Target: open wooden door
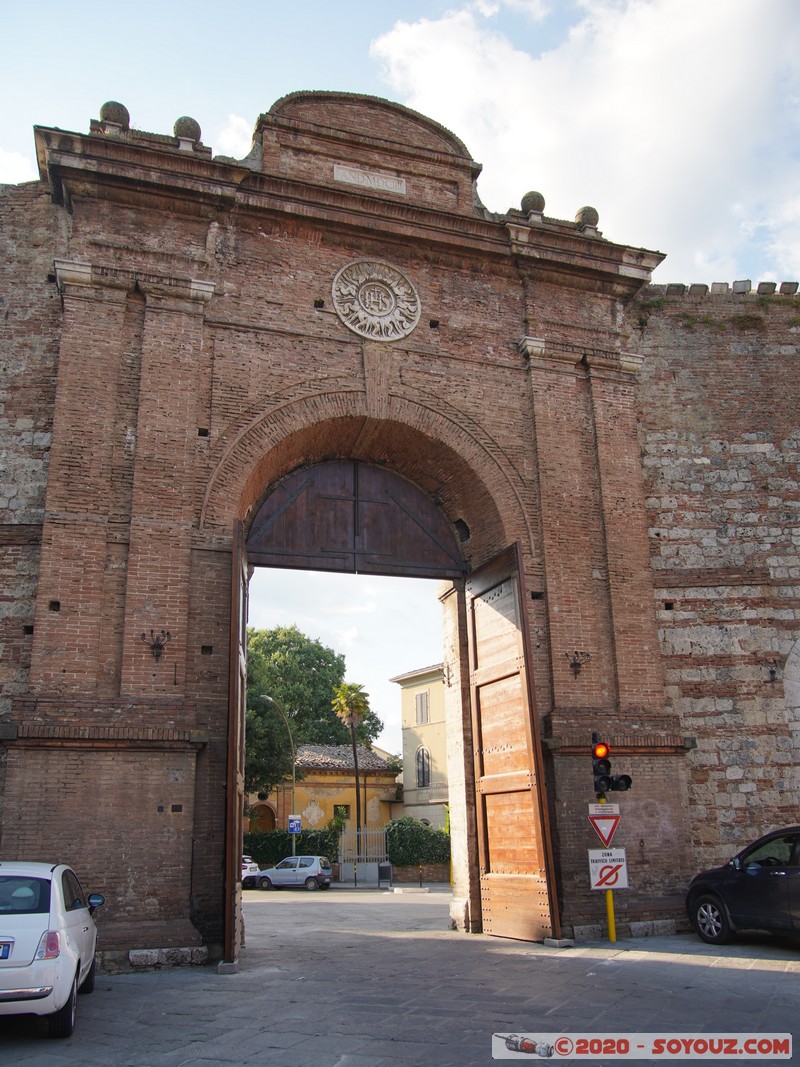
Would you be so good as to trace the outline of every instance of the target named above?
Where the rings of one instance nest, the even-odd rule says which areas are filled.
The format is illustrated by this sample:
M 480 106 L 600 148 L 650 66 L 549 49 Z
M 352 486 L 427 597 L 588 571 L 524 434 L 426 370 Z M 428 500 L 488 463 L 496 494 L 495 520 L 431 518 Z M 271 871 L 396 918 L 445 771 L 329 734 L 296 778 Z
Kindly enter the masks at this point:
M 527 630 L 520 580 L 520 552 L 518 543 L 474 572 L 466 582 L 470 674 L 482 919 L 484 933 L 532 941 L 561 935 L 554 888 L 553 865 L 537 720 L 526 666 Z
M 237 522 L 234 528 L 232 558 L 231 591 L 230 653 L 228 725 L 225 866 L 225 912 L 223 962 L 229 969 L 235 969 L 241 945 L 241 859 L 243 832 L 244 781 L 244 740 L 246 697 L 246 636 L 248 581 L 248 571 L 242 522 Z

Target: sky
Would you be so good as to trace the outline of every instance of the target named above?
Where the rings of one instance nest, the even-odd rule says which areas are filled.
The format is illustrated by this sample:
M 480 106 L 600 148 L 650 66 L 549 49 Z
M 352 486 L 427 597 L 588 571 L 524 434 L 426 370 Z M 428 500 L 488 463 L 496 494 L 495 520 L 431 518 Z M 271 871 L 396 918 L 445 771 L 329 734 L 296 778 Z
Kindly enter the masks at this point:
M 440 581 L 264 568 L 257 568 L 250 582 L 249 626 L 259 629 L 296 625 L 300 631 L 345 657 L 346 681 L 362 684 L 370 699 L 370 706 L 384 722 L 384 730 L 374 744 L 393 754 L 402 755 L 401 718 L 401 687 L 390 679 L 405 673 L 442 662 L 441 606 L 436 595 Z
M 611 241 L 667 253 L 654 282 L 800 281 L 800 2 L 796 0 L 553 0 L 361 0 L 242 0 L 227 9 L 209 0 L 142 0 L 124 7 L 86 0 L 42 0 L 28 5 L 0 0 L 0 183 L 35 180 L 34 124 L 86 133 L 105 100 L 118 100 L 129 109 L 132 127 L 169 135 L 178 116 L 190 115 L 201 124 L 203 141 L 216 154 L 246 156 L 256 119 L 281 97 L 297 90 L 327 89 L 381 96 L 420 111 L 456 133 L 483 168 L 477 191 L 488 210 L 504 213 L 532 189 L 544 194 L 546 215 L 570 221 L 585 204 L 597 208 L 601 233 Z M 291 624 L 347 656 L 348 680 L 364 683 L 388 728 L 382 745 L 399 752 L 399 688 L 387 681 L 393 675 L 440 661 L 439 606 L 429 582 L 351 578 L 343 593 L 327 591 L 328 575 L 299 576 L 293 572 L 257 572 L 251 598 L 251 625 Z

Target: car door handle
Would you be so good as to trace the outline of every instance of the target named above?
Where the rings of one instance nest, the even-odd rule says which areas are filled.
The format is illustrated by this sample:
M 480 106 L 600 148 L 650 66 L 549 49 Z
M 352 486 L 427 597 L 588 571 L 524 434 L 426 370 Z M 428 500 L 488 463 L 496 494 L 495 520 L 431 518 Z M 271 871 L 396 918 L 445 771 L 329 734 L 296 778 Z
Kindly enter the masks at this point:
M 777 870 L 769 872 L 771 877 L 772 876 L 785 877 L 787 873 L 783 870 Z

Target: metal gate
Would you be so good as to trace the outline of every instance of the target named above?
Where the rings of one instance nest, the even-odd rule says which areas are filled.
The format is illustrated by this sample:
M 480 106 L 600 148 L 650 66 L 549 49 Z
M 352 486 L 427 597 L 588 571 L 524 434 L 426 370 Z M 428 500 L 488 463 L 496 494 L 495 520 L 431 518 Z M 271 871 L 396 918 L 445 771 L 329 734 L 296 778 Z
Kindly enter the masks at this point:
M 371 885 L 378 886 L 383 881 L 391 881 L 391 869 L 388 864 L 388 855 L 385 829 L 362 829 L 358 835 L 354 830 L 341 832 L 339 842 L 339 881 L 345 884 L 366 886 Z

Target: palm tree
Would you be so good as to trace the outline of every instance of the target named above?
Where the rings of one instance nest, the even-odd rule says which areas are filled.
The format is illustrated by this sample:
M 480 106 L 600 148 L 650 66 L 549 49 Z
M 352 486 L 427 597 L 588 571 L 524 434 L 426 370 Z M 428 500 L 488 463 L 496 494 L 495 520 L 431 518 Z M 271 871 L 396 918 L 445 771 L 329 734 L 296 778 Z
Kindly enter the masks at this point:
M 358 758 L 357 754 L 356 735 L 357 728 L 369 711 L 369 696 L 365 693 L 362 685 L 342 682 L 334 691 L 332 706 L 336 714 L 350 730 L 354 763 L 356 807 L 356 844 L 357 856 L 360 852 L 361 812 Z

